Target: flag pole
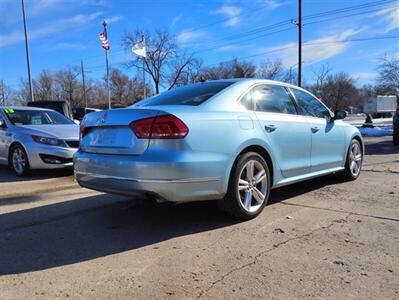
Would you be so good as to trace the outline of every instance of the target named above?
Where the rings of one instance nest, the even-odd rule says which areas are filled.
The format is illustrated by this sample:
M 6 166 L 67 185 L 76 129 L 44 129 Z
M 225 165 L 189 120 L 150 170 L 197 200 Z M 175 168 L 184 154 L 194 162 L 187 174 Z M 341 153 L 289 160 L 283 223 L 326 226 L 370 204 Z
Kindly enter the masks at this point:
M 109 75 L 109 61 L 108 56 L 109 46 L 108 49 L 105 49 L 106 67 L 106 80 L 107 84 L 108 100 L 108 104 L 110 110 L 111 108 L 111 96 L 110 92 Z M 104 27 L 104 31 L 106 38 L 107 36 L 107 24 L 105 20 L 104 20 L 102 24 Z
M 145 100 L 146 98 L 146 84 L 145 67 L 145 61 L 146 57 L 144 56 L 142 57 L 143 63 L 143 81 L 144 85 L 143 90 L 144 88 L 143 92 L 143 96 Z M 146 36 L 142 35 L 143 45 L 144 45 L 144 49 L 146 49 L 145 41 L 145 37 Z

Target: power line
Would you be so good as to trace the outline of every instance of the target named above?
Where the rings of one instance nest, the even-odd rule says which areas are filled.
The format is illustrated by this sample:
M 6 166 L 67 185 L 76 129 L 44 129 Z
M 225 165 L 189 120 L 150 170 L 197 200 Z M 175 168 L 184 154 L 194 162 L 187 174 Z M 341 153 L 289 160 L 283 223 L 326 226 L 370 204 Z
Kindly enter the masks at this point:
M 226 43 L 219 44 L 219 41 L 226 41 L 239 40 L 245 38 L 250 35 L 255 35 L 264 31 L 270 30 L 287 25 L 291 26 L 292 19 L 293 18 L 278 22 L 274 24 L 259 27 L 248 31 L 242 32 L 238 34 L 231 35 L 224 37 L 218 39 L 218 42 L 210 43 L 211 47 L 206 48 L 206 50 L 196 51 L 192 52 L 192 55 L 196 53 L 201 53 L 207 51 L 216 49 L 221 47 L 227 45 Z M 342 13 L 349 11 L 360 9 L 385 5 L 389 3 L 396 2 L 395 0 L 382 0 L 378 1 L 372 2 L 351 6 L 339 9 L 331 10 L 309 15 L 303 17 L 303 20 L 309 19 L 313 19 L 321 16 L 325 16 Z M 341 18 L 371 13 L 377 10 L 368 10 L 370 11 L 360 12 L 360 13 L 341 16 Z M 257 39 L 263 37 L 270 35 L 268 34 L 264 34 L 254 38 L 248 39 L 238 42 L 239 43 Z M 304 24 L 308 25 L 328 21 L 330 19 L 321 20 L 307 23 Z M 124 53 L 126 51 L 123 49 L 117 51 L 113 51 L 113 55 Z M 86 62 L 92 60 L 97 58 L 86 59 Z M 202 27 L 214 24 L 215 23 L 211 23 Z M 199 44 L 193 44 L 193 48 L 194 47 Z M 92 69 L 92 67 L 88 67 L 87 69 Z M 276 32 L 281 32 L 286 30 L 278 31 Z M 218 23 L 224 22 L 223 20 Z M 380 7 L 385 9 L 386 7 Z M 274 35 L 274 32 L 270 33 Z M 333 19 L 340 18 L 338 17 Z M 236 44 L 237 42 L 232 43 Z

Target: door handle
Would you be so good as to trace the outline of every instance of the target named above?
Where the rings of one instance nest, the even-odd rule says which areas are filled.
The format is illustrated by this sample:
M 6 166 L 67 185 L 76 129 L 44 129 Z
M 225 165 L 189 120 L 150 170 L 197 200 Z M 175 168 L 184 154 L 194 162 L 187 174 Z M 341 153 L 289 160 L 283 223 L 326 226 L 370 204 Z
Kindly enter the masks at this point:
M 315 126 L 313 127 L 311 127 L 312 134 L 313 133 L 315 133 L 319 131 L 320 130 L 319 127 Z
M 265 125 L 264 127 L 266 131 L 267 132 L 269 133 L 274 131 L 278 128 L 274 125 Z

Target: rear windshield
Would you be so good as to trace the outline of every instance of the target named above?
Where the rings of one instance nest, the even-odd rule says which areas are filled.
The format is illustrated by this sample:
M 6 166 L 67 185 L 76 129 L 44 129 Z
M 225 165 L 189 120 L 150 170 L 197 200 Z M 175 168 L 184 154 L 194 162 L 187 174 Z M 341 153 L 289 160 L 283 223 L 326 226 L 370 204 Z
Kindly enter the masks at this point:
M 70 124 L 74 124 L 74 122 L 57 112 L 53 111 L 29 110 L 5 109 L 4 111 L 8 118 L 11 123 L 15 125 L 46 125 L 53 124 L 57 125 Z
M 204 82 L 173 89 L 165 92 L 157 96 L 152 97 L 141 101 L 134 105 L 134 107 L 150 106 L 167 105 L 189 105 L 196 106 L 201 104 L 213 96 L 232 84 L 234 82 Z

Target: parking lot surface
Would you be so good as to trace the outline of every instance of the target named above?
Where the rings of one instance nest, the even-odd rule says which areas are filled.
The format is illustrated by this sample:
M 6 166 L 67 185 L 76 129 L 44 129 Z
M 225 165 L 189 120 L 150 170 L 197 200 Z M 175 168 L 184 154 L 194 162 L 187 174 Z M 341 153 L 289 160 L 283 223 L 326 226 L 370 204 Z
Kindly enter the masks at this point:
M 71 171 L 51 172 L 46 172 L 21 180 L 16 178 L 5 168 L 0 168 L 0 299 L 25 299 L 29 298 L 48 299 L 62 298 L 105 299 L 262 299 L 322 298 L 339 299 L 399 299 L 399 148 L 393 146 L 390 138 L 368 138 L 363 172 L 356 182 L 342 182 L 332 175 L 273 190 L 269 204 L 258 218 L 247 222 L 236 222 L 217 210 L 215 203 L 208 202 L 179 205 L 156 204 L 120 196 L 109 195 L 80 188 L 74 183 Z

